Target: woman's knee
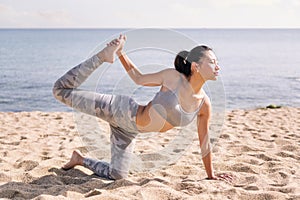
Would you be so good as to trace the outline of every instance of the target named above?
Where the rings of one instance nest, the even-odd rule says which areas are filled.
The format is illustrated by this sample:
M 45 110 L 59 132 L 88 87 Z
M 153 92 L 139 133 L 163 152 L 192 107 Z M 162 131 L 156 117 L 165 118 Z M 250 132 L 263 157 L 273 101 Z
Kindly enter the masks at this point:
M 55 84 L 52 89 L 53 96 L 59 101 L 69 106 L 73 105 L 72 104 L 72 96 L 71 98 L 72 89 L 68 89 L 62 88 Z
M 52 89 L 52 93 L 55 98 L 58 99 L 59 95 L 58 95 L 61 89 L 58 88 L 56 84 L 55 83 Z
M 59 87 L 55 84 L 52 89 L 53 96 L 58 100 L 61 101 L 63 100 L 62 91 L 63 89 Z
M 111 179 L 118 180 L 123 179 L 128 177 L 128 172 L 122 172 L 118 170 L 114 169 L 112 169 L 110 175 Z

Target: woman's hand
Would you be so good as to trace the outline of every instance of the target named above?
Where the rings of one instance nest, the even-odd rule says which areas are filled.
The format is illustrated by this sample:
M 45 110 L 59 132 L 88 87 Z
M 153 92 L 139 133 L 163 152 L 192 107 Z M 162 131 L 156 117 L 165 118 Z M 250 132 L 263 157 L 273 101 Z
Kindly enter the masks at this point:
M 221 173 L 214 175 L 211 177 L 206 178 L 209 180 L 220 180 L 230 183 L 232 183 L 233 179 L 233 176 L 230 174 L 224 173 Z

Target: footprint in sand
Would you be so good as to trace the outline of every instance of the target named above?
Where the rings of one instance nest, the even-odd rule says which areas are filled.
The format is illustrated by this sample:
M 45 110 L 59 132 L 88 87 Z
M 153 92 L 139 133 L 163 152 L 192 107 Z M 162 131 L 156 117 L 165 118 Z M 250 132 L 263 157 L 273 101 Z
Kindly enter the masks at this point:
M 7 145 L 17 146 L 21 143 L 17 141 L 18 142 L 4 142 L 0 141 L 0 144 Z
M 34 177 L 29 173 L 24 173 L 21 177 L 22 182 L 25 183 L 29 183 L 33 181 L 34 179 Z
M 276 159 L 274 159 L 270 157 L 265 155 L 266 154 L 250 154 L 248 155 L 253 156 L 262 160 L 267 161 L 279 161 Z
M 0 182 L 6 182 L 11 181 L 11 177 L 7 175 L 4 173 L 0 173 Z
M 241 187 L 245 188 L 249 186 L 249 185 L 254 183 L 255 184 L 258 180 L 258 178 L 254 176 L 248 176 L 246 177 L 241 177 L 241 179 L 237 181 L 234 185 L 234 187 Z
M 289 137 L 300 138 L 300 136 L 296 134 L 290 134 L 288 135 Z
M 182 191 L 187 194 L 198 194 L 202 193 L 206 190 L 204 186 L 199 182 L 193 181 L 187 181 L 179 183 L 175 186 L 175 187 L 177 191 Z
M 166 157 L 160 154 L 154 153 L 150 153 L 148 154 L 140 155 L 142 161 L 157 161 L 161 160 L 166 159 Z
M 256 186 L 250 186 L 252 185 L 248 186 L 250 185 L 244 187 L 245 190 L 258 190 L 260 189 Z
M 3 151 L 5 152 L 0 152 L 0 157 L 7 157 L 8 153 L 8 151 Z
M 49 155 L 49 152 L 46 151 L 42 152 L 41 160 L 42 159 L 43 160 L 47 160 L 52 158 L 52 157 L 47 155 Z
M 291 187 L 278 187 L 280 188 L 276 187 L 272 187 L 268 190 L 275 191 L 287 194 L 295 193 L 296 189 L 297 188 Z
M 86 198 L 99 195 L 102 194 L 101 190 L 97 189 L 94 189 L 92 190 L 86 194 L 85 193 L 85 198 Z
M 17 164 L 16 162 L 15 167 L 15 168 L 19 169 L 21 168 L 25 170 L 23 171 L 30 171 L 39 165 L 39 163 L 35 161 L 28 160 L 24 160 L 26 161 L 23 161 Z
M 299 161 L 300 159 L 300 157 L 289 153 L 284 152 L 280 152 L 275 155 L 285 158 L 289 157 L 295 159 Z
M 231 170 L 235 171 L 236 172 L 244 172 L 248 173 L 257 174 L 250 166 L 247 166 L 243 164 L 236 164 L 232 166 L 231 165 Z
M 290 181 L 290 175 L 289 175 L 285 172 L 281 171 L 277 171 L 279 172 L 269 173 L 269 175 L 268 176 L 270 180 L 277 184 L 282 184 L 287 185 Z
M 280 149 L 292 152 L 296 151 L 294 152 L 298 152 L 298 148 L 296 146 L 292 145 L 286 145 L 284 146 Z
M 241 147 L 241 151 L 243 152 L 256 151 L 260 151 L 258 149 L 252 148 L 246 145 L 242 145 Z
M 222 134 L 221 133 L 220 138 L 225 139 L 229 139 L 230 137 L 230 135 L 226 134 Z

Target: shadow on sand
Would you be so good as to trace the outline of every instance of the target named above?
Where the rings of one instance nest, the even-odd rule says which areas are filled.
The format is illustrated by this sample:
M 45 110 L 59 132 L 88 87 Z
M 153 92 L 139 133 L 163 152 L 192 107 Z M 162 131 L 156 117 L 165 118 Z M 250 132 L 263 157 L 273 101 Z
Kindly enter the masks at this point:
M 67 196 L 67 192 L 75 192 L 83 194 L 87 194 L 92 191 L 96 189 L 113 189 L 127 185 L 131 185 L 136 184 L 124 179 L 116 181 L 112 181 L 101 178 L 95 175 L 89 175 L 77 169 L 73 169 L 66 171 L 62 169 L 56 168 L 52 168 L 47 171 L 54 173 L 52 174 L 43 176 L 38 178 L 34 178 L 31 182 L 16 182 L 12 181 L 0 186 L 0 198 L 19 199 L 31 199 L 43 195 L 60 196 L 58 195 Z

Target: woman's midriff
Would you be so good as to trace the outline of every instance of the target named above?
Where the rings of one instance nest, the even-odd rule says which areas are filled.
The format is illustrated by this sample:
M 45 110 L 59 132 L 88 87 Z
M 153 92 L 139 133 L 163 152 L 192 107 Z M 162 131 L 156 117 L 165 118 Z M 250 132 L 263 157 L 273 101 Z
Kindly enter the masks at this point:
M 138 108 L 136 116 L 136 123 L 137 127 L 140 132 L 165 132 L 173 128 L 175 126 L 173 126 L 164 119 L 156 110 L 152 108 L 152 106 L 151 102 L 144 106 L 140 105 Z

